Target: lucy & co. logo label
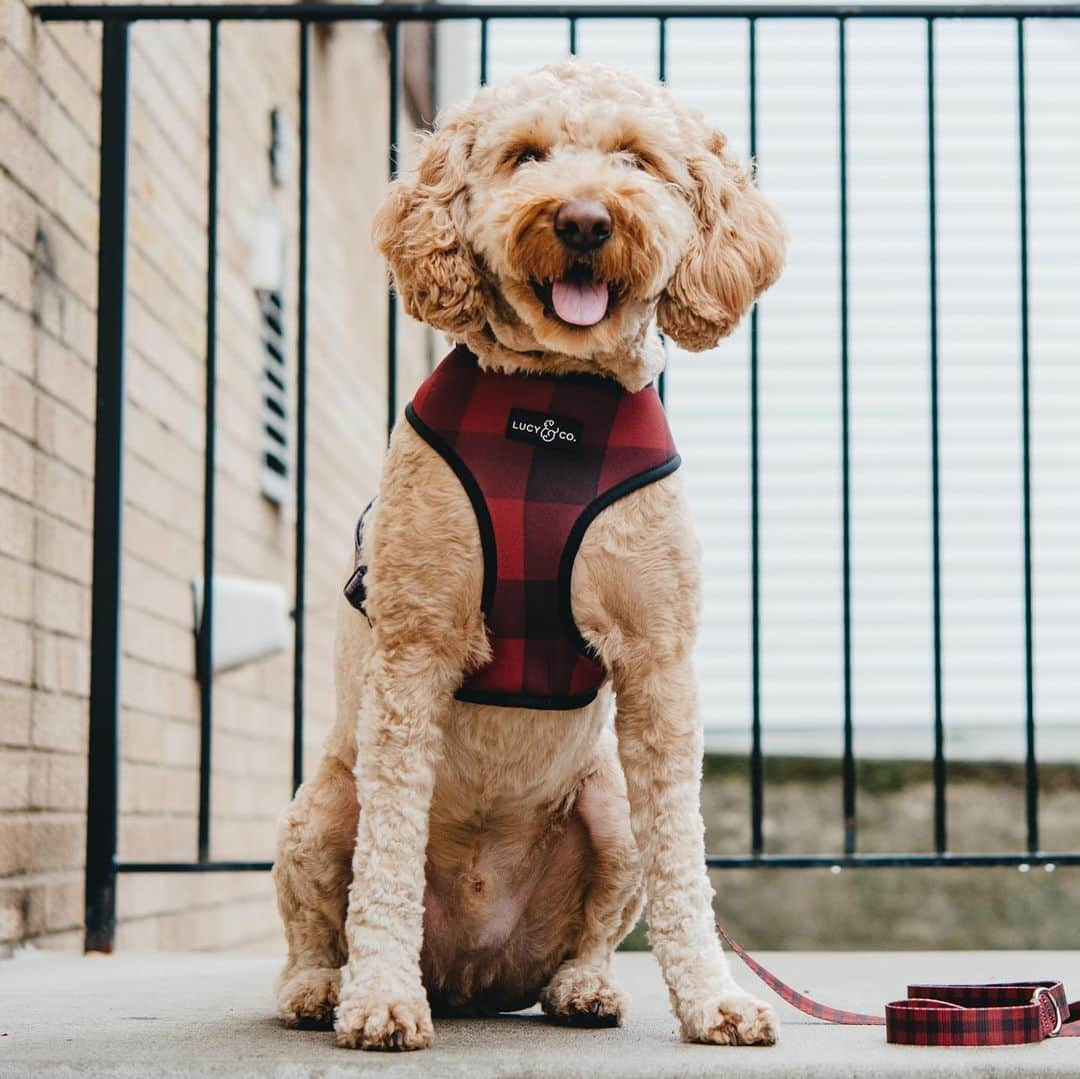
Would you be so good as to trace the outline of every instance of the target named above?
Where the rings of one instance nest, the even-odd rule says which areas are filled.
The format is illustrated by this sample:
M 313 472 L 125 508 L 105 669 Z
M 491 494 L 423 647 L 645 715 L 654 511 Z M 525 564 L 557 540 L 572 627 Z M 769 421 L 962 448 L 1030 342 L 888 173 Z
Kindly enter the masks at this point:
M 566 449 L 576 449 L 580 446 L 583 432 L 583 422 L 575 419 L 520 409 L 511 409 L 506 432 L 506 438 L 542 446 L 551 446 Z

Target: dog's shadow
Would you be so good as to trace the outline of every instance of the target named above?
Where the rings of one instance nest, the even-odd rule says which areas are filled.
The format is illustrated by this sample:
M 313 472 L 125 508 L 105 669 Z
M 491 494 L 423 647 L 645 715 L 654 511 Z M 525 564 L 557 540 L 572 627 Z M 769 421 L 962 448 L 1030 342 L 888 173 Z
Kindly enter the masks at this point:
M 517 1043 L 520 1036 L 533 1036 L 545 1029 L 555 1033 L 580 1029 L 568 1024 L 553 1022 L 538 1009 L 520 1012 L 473 1015 L 435 1015 L 433 1019 L 437 1045 L 448 1047 L 457 1044 L 475 1044 L 480 1037 L 491 1047 L 491 1041 L 505 1042 L 509 1045 Z M 329 1048 L 335 1048 L 332 1035 L 332 1024 L 311 1022 L 299 1026 L 287 1027 L 274 1016 L 265 1016 L 252 1021 L 250 1028 L 253 1034 L 278 1039 L 320 1036 Z M 617 1027 L 580 1030 L 583 1035 L 594 1037 L 610 1032 L 617 1032 Z

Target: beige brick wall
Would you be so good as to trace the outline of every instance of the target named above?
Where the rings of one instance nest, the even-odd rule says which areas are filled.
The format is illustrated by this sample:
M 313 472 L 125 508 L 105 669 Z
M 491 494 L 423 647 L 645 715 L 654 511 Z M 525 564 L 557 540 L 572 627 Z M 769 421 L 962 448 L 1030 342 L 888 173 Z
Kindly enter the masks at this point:
M 22 0 L 0 0 L 0 910 L 0 947 L 27 940 L 43 946 L 82 946 L 93 475 L 100 32 L 95 26 L 37 24 Z M 201 572 L 205 291 L 207 30 L 196 24 L 139 24 L 132 30 L 128 354 L 119 854 L 126 860 L 190 859 L 195 855 L 199 742 L 190 581 Z M 312 769 L 332 712 L 331 642 L 333 611 L 354 518 L 374 488 L 385 431 L 385 278 L 368 240 L 370 218 L 386 176 L 386 47 L 379 28 L 357 24 L 313 34 L 309 327 L 309 458 L 306 765 Z M 223 25 L 221 33 L 217 542 L 218 571 L 279 581 L 291 594 L 294 514 L 271 504 L 259 492 L 260 447 L 258 309 L 248 274 L 252 230 L 261 206 L 272 198 L 286 224 L 288 330 L 296 330 L 296 162 L 285 188 L 272 190 L 267 162 L 270 108 L 283 108 L 296 130 L 297 28 L 287 25 Z M 215 685 L 213 857 L 270 858 L 276 817 L 290 795 L 291 654 L 220 675 Z M 269 881 L 264 874 L 123 877 L 118 888 L 118 948 L 276 948 L 280 937 Z M 428 344 L 413 326 L 402 347 L 401 400 L 426 369 Z

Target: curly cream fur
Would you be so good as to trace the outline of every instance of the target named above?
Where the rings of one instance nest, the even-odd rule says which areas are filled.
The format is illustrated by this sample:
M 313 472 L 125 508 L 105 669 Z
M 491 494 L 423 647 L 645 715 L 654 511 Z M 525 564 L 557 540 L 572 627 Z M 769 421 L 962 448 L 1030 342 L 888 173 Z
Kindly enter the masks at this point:
M 606 67 L 567 62 L 479 92 L 470 103 L 450 110 L 424 147 L 416 175 L 396 181 L 376 217 L 374 233 L 408 311 L 505 368 L 602 371 L 636 389 L 654 378 L 661 363 L 651 327 L 653 320 L 681 346 L 695 351 L 710 347 L 732 330 L 759 294 L 780 276 L 786 240 L 782 222 L 726 148 L 725 137 L 661 86 Z M 557 242 L 551 225 L 557 208 L 570 197 L 599 197 L 614 219 L 613 237 L 591 259 L 598 276 L 618 286 L 618 304 L 600 324 L 585 332 L 546 317 L 531 281 L 555 278 L 575 259 Z M 514 156 L 523 149 L 539 150 L 545 158 L 514 168 Z
M 432 1012 L 475 1015 L 540 1004 L 553 1020 L 580 1026 L 620 1023 L 626 1005 L 611 976 L 611 954 L 647 902 L 650 936 L 685 1037 L 719 1044 L 772 1042 L 777 1026 L 770 1010 L 735 986 L 715 934 L 699 803 L 702 744 L 691 659 L 700 593 L 699 554 L 678 472 L 613 504 L 588 528 L 575 563 L 571 587 L 574 618 L 612 676 L 594 703 L 574 713 L 486 708 L 453 698 L 464 676 L 490 656 L 480 605 L 483 567 L 474 513 L 456 476 L 407 424 L 393 434 L 376 503 L 365 527 L 369 622 L 341 600 L 336 649 L 338 716 L 320 772 L 301 788 L 283 820 L 274 875 L 290 950 L 278 991 L 279 1015 L 292 1025 L 334 1025 L 340 1046 L 421 1049 L 433 1038 Z M 375 235 L 409 312 L 469 345 L 489 369 L 601 372 L 636 390 L 655 376 L 664 358 L 653 320 L 686 348 L 706 348 L 730 330 L 781 268 L 784 238 L 779 220 L 700 115 L 678 104 L 663 88 L 602 67 L 566 63 L 480 93 L 430 136 L 416 176 L 394 183 L 376 220 Z M 594 273 L 613 284 L 613 306 L 596 327 L 569 327 L 547 312 L 533 283 L 560 276 L 572 261 L 553 233 L 554 214 L 564 199 L 584 195 L 605 200 L 616 226 L 610 242 L 588 256 Z M 522 148 L 540 158 L 518 165 Z M 614 732 L 605 725 L 617 697 Z

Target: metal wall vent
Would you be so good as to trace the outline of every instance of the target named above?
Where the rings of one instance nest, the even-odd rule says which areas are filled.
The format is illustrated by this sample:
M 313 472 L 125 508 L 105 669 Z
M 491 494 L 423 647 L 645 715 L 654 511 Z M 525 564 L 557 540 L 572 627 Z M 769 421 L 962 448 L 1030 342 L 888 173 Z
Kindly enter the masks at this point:
M 282 293 L 277 290 L 258 290 L 261 344 L 263 356 L 262 393 L 262 455 L 260 482 L 262 493 L 276 504 L 285 504 L 291 498 L 291 478 L 290 428 L 288 409 L 286 344 Z

